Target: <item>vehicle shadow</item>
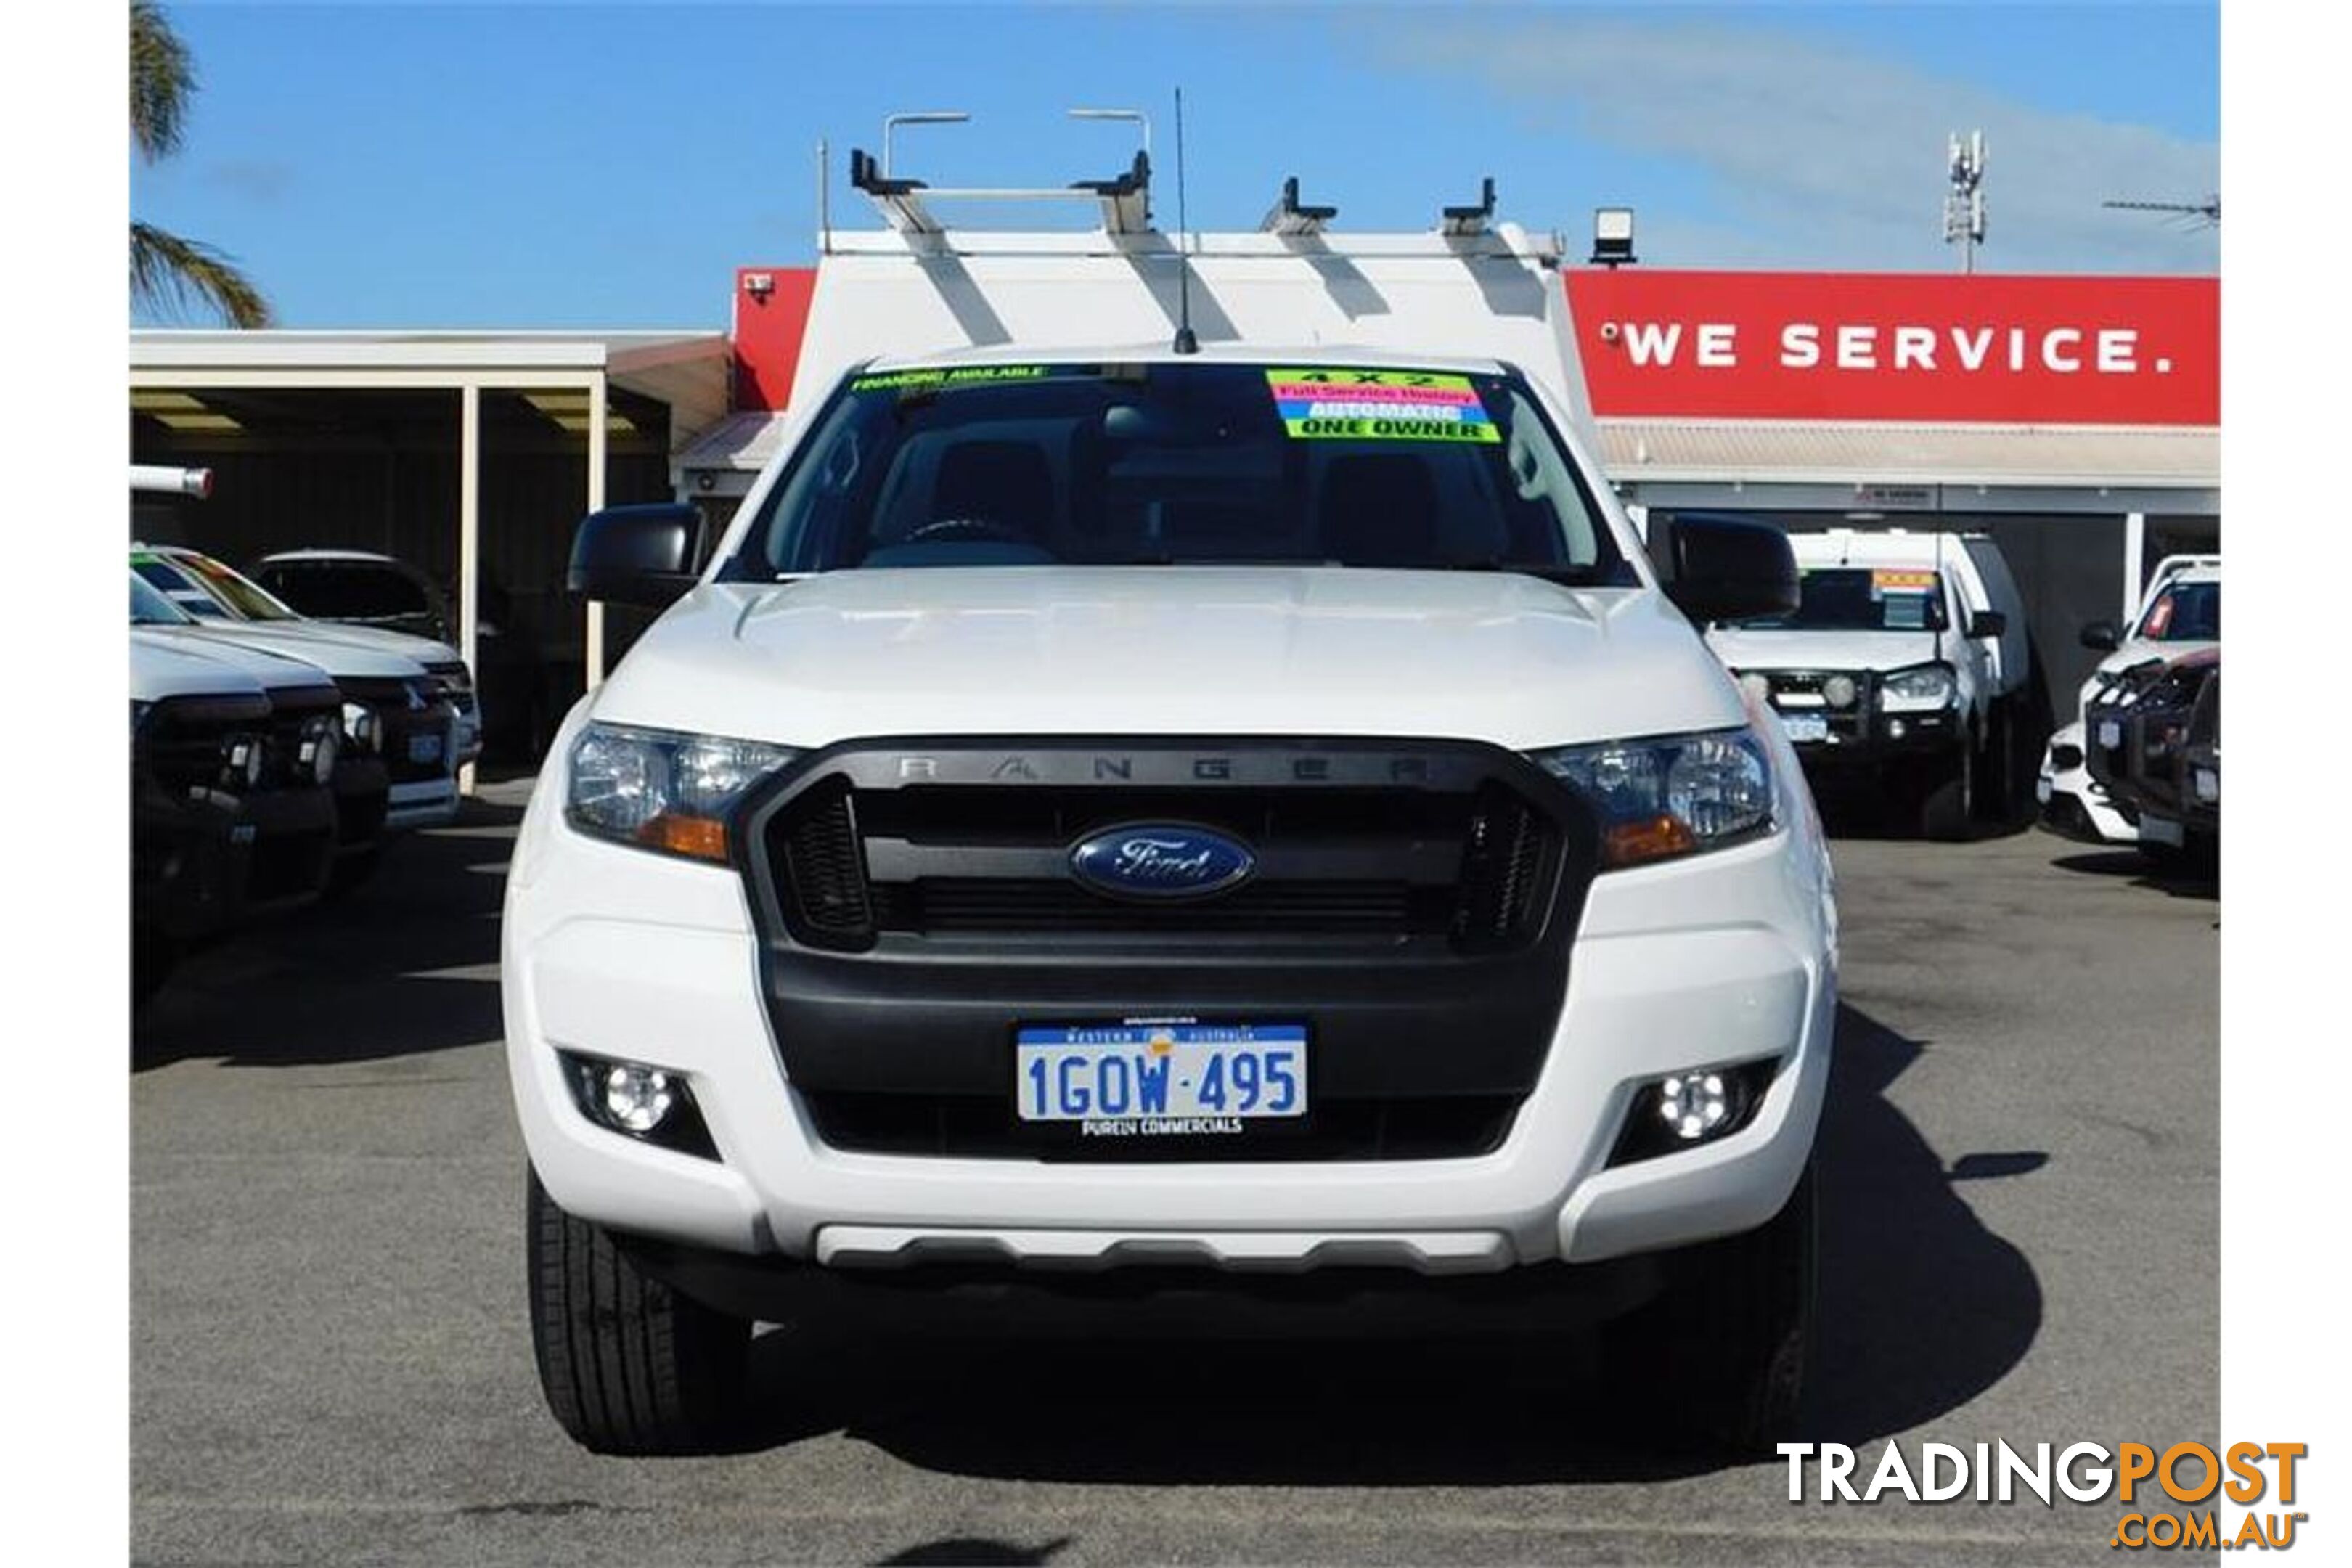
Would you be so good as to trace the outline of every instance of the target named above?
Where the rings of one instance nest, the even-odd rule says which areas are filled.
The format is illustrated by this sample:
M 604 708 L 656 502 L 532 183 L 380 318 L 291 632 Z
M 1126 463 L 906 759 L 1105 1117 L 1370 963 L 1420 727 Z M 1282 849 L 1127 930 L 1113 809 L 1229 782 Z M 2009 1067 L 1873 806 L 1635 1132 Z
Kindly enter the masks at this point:
M 146 1070 L 194 1057 L 253 1066 L 316 1065 L 415 1055 L 497 1040 L 502 1033 L 497 970 L 499 917 L 507 862 L 521 805 L 471 798 L 452 827 L 411 834 L 391 845 L 374 876 L 347 895 L 240 931 L 185 959 L 153 1001 L 132 1016 L 131 1061 L 133 1070 Z
M 2176 865 L 2152 860 L 2137 850 L 2127 848 L 2070 854 L 2052 861 L 2059 868 L 2081 874 L 2128 879 L 2132 886 L 2158 889 L 2172 897 L 2217 900 L 2221 894 L 2218 864 L 2204 865 L 2184 858 Z
M 843 1430 L 928 1469 L 966 1476 L 1076 1482 L 1381 1486 L 1602 1482 L 1664 1479 L 1723 1468 L 1680 1441 L 1672 1412 L 1627 1394 L 1627 1379 L 1602 1377 L 1598 1340 L 1586 1335 L 1581 1356 L 1522 1342 L 1432 1337 L 1241 1342 L 1188 1339 L 1035 1339 L 992 1333 L 985 1323 L 955 1331 L 813 1342 L 793 1331 L 766 1332 L 753 1346 L 754 1405 L 793 1414 L 745 1435 L 746 1447 L 772 1447 L 820 1431 Z M 2042 1290 L 2025 1257 L 1979 1223 L 1953 1184 L 2027 1174 L 2047 1163 L 2041 1152 L 1980 1152 L 1947 1169 L 1885 1092 L 1922 1047 L 1855 1010 L 1842 1008 L 1832 1081 L 1821 1137 L 1821 1324 L 1809 1436 L 1855 1444 L 1935 1420 L 2002 1378 L 2026 1355 L 2042 1322 Z

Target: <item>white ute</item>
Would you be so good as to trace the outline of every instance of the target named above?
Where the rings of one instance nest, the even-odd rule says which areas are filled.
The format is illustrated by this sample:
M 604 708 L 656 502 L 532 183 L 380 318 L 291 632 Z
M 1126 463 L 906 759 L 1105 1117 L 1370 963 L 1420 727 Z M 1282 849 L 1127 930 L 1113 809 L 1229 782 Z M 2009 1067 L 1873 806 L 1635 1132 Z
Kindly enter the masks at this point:
M 1752 1451 L 1787 1431 L 1801 1385 L 1812 1299 L 1811 1156 L 1836 1016 L 1836 912 L 1825 842 L 1785 731 L 1713 658 L 1691 623 L 1792 605 L 1795 568 L 1777 529 L 1696 519 L 1643 548 L 1591 462 L 1556 251 L 1455 208 L 1444 233 L 1325 238 L 1302 256 L 1286 232 L 1181 237 L 1137 230 L 1109 182 L 1101 235 L 829 234 L 794 401 L 777 454 L 715 541 L 689 506 L 613 508 L 582 525 L 572 584 L 592 598 L 670 606 L 563 724 L 518 835 L 503 916 L 503 994 L 511 1084 L 529 1154 L 529 1260 L 537 1363 L 552 1413 L 575 1440 L 606 1452 L 671 1452 L 719 1443 L 746 1412 L 745 1356 L 755 1321 L 847 1321 L 980 1282 L 1003 1324 L 1084 1298 L 1130 1321 L 1244 1276 L 1295 1277 L 1280 1310 L 1307 1315 L 1427 1300 L 1465 1325 L 1507 1309 L 1560 1332 L 1610 1320 L 1668 1338 L 1640 1363 L 1695 1436 Z M 858 157 L 852 165 L 896 225 L 929 215 Z
M 1806 763 L 1819 778 L 1867 778 L 1906 806 L 1930 838 L 1960 839 L 1982 816 L 2004 814 L 2031 740 L 2032 665 L 2023 603 L 2003 557 L 1986 535 L 1837 529 L 1791 538 L 1802 587 L 1796 611 L 1722 624 L 1708 631 L 1709 643 L 1751 694 L 1778 711 Z

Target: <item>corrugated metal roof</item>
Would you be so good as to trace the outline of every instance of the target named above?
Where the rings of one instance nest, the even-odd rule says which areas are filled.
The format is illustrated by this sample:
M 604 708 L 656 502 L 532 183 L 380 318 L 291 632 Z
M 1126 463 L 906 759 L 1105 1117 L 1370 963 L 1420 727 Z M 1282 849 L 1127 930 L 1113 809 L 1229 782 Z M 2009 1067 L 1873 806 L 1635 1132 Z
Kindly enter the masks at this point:
M 1601 419 L 1602 466 L 1612 480 L 1987 484 L 2053 486 L 2214 486 L 2219 484 L 2219 430 L 2210 428 L 1963 425 L 1647 419 Z

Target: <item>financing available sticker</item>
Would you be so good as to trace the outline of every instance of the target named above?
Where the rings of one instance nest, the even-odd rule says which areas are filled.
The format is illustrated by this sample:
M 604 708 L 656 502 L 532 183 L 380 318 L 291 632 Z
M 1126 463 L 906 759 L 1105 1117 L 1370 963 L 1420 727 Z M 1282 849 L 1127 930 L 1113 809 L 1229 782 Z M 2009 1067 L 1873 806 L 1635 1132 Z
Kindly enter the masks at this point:
M 927 391 L 949 387 L 1035 380 L 1047 375 L 1046 366 L 1029 364 L 986 364 L 947 368 L 913 369 L 860 376 L 850 381 L 850 391 L 860 394 L 882 391 Z
M 1360 370 L 1342 368 L 1270 368 L 1265 373 L 1287 434 L 1294 439 L 1381 439 L 1496 443 L 1502 439 L 1467 375 L 1433 373 Z

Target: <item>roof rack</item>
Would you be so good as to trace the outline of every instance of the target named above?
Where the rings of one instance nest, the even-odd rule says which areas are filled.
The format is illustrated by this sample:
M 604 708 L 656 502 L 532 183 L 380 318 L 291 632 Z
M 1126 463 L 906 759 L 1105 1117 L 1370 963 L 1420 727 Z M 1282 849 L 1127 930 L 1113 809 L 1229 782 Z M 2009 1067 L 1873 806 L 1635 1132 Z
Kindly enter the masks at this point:
M 851 184 L 872 199 L 889 226 L 902 234 L 933 236 L 945 234 L 945 227 L 929 209 L 928 202 L 938 199 L 1015 201 L 1086 200 L 1099 203 L 1104 231 L 1112 235 L 1137 235 L 1150 231 L 1149 153 L 1139 149 L 1129 169 L 1108 179 L 1078 181 L 1064 187 L 932 187 L 924 181 L 890 176 L 865 150 L 853 148 L 850 156 Z
M 1276 203 L 1268 211 L 1260 226 L 1261 232 L 1287 236 L 1320 235 L 1326 224 L 1339 213 L 1336 205 L 1302 206 L 1298 201 L 1299 177 L 1294 174 L 1285 180 Z
M 1496 182 L 1489 174 L 1483 179 L 1481 201 L 1475 205 L 1445 205 L 1441 210 L 1440 231 L 1448 237 L 1463 238 L 1477 237 L 1485 232 L 1486 223 L 1493 216 L 1496 205 Z

